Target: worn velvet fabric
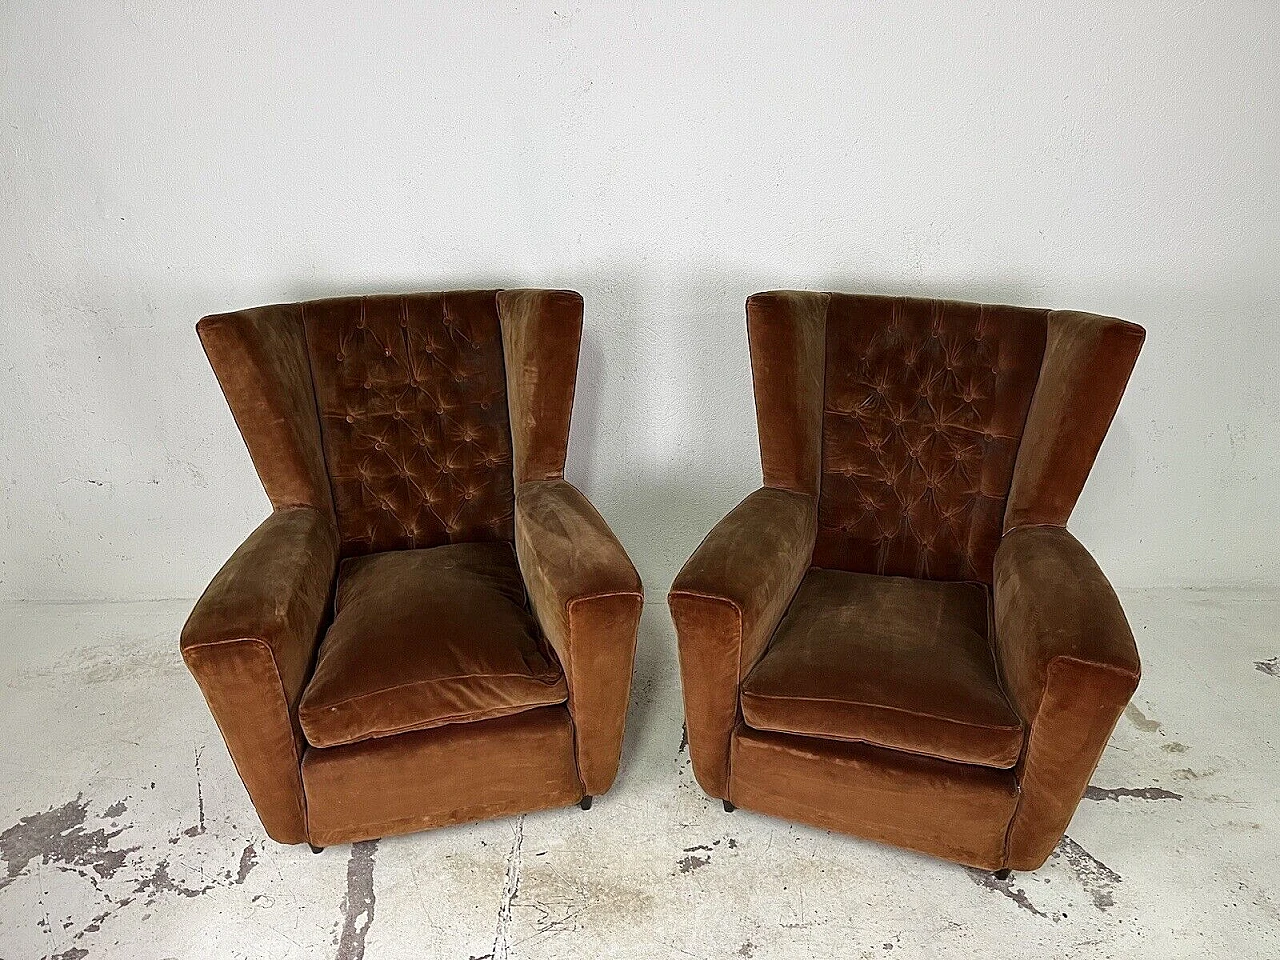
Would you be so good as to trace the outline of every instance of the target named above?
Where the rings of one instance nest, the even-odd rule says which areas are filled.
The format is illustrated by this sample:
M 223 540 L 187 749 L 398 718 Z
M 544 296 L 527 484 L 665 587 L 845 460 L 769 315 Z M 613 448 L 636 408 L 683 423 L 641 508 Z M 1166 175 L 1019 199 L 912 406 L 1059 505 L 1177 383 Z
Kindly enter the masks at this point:
M 1139 682 L 1141 667 L 1133 635 L 1115 592 L 1091 556 L 1068 531 L 1058 526 L 1019 527 L 1007 534 L 996 557 L 995 618 L 998 654 L 1012 701 L 1031 730 L 1025 756 L 1018 771 L 1022 795 L 1008 834 L 1008 865 L 1021 869 L 1035 868 L 1046 859 L 1065 830 L 1114 727 Z
M 730 736 L 740 720 L 739 685 L 761 656 L 806 570 L 812 552 L 816 525 L 816 501 L 810 496 L 767 487 L 752 494 L 711 531 L 677 577 L 670 591 L 669 604 L 679 637 L 679 654 L 690 753 L 695 776 L 703 789 L 713 796 L 726 797 L 728 788 Z
M 306 335 L 325 459 L 345 555 L 473 541 L 511 539 L 513 506 L 512 456 L 501 333 L 495 291 L 461 291 L 452 293 L 332 299 L 299 305 Z
M 320 846 L 352 842 L 572 804 L 583 795 L 574 760 L 573 722 L 564 706 L 552 706 L 487 721 L 456 724 L 330 748 L 309 748 L 301 766 L 307 794 L 311 842 Z
M 566 803 L 608 789 L 617 773 L 642 594 L 633 566 L 599 514 L 563 479 L 582 322 L 582 298 L 570 291 L 504 290 L 355 297 L 267 307 L 205 317 L 197 330 L 276 511 L 231 559 L 194 609 L 182 636 L 183 655 L 197 678 L 268 833 L 282 842 L 336 842 Z
M 609 790 L 617 773 L 633 668 L 636 632 L 643 605 L 642 583 L 625 552 L 600 515 L 574 486 L 562 480 L 535 480 L 520 484 L 516 500 L 516 550 L 533 609 L 566 674 L 570 715 L 574 718 L 578 768 L 586 794 L 596 795 Z
M 776 291 L 750 297 L 747 314 L 764 486 L 715 527 L 675 579 L 669 601 L 678 636 L 690 750 L 698 781 L 708 793 L 746 807 L 917 849 L 975 866 L 1033 868 L 1043 862 L 1064 830 L 1139 675 L 1132 638 L 1113 593 L 1090 556 L 1063 529 L 1118 405 L 1143 339 L 1141 327 L 1090 314 L 907 298 Z
M 1017 450 L 1044 353 L 1046 311 L 912 299 L 832 294 L 827 315 L 822 440 L 822 479 L 815 565 L 866 573 L 989 582 Z
M 315 671 L 305 691 L 298 714 L 308 743 L 323 748 L 409 731 L 493 718 L 566 701 L 567 692 L 561 668 L 541 637 L 536 619 L 529 610 L 515 555 L 509 542 L 452 544 L 423 550 L 394 551 L 346 559 L 340 569 L 332 624 L 321 645 Z
M 997 869 L 1003 865 L 1004 830 L 1017 804 L 1017 784 L 1010 771 L 963 764 L 862 744 L 757 731 L 743 725 L 733 734 L 733 770 L 730 791 L 734 803 L 748 809 L 915 850 L 980 868 Z
M 306 839 L 306 808 L 298 769 L 304 743 L 296 722 L 296 709 L 325 623 L 337 560 L 337 533 L 330 515 L 308 507 L 287 507 L 273 512 L 228 560 L 199 599 L 181 634 L 182 656 L 199 684 L 268 834 L 282 843 L 298 843 Z
M 983 584 L 887 577 L 813 568 L 806 574 L 766 653 L 741 685 L 743 717 L 753 729 L 861 742 L 959 762 L 1002 768 L 1014 766 L 1024 745 L 1022 723 L 1000 689 L 988 633 L 988 590 Z

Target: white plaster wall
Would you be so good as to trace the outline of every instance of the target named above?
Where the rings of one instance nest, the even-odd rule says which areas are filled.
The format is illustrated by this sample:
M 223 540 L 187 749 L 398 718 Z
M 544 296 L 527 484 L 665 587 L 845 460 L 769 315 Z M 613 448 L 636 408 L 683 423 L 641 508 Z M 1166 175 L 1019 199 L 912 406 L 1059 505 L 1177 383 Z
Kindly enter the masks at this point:
M 759 482 L 742 301 L 753 290 L 780 287 L 882 291 L 1097 310 L 1145 324 L 1149 344 L 1072 526 L 1121 585 L 1276 580 L 1280 282 L 1280 11 L 1267 2 L 832 3 L 559 2 L 366 4 L 0 0 L 0 596 L 55 599 L 193 596 L 268 507 L 191 327 L 204 312 L 326 295 L 484 285 L 567 285 L 586 296 L 587 328 L 569 470 L 614 524 L 656 599 L 709 526 Z

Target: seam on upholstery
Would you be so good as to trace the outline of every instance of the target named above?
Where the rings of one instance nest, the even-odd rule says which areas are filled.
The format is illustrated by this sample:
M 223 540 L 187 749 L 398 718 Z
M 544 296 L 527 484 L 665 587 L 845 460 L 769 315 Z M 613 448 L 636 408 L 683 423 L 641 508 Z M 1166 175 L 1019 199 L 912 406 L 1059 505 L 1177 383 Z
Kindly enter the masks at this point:
M 1001 537 L 1001 540 L 1018 530 L 1027 529 L 1039 529 L 1043 528 L 1068 530 L 1065 522 L 1060 523 L 1042 522 L 1036 522 L 1034 523 L 1021 523 L 1004 531 Z
M 564 704 L 565 699 L 526 704 L 508 709 L 503 708 L 501 712 L 485 711 L 480 716 L 469 716 L 461 714 L 453 714 L 432 722 L 430 726 L 421 726 L 416 723 L 403 724 L 393 727 L 380 727 L 358 737 L 321 744 L 307 743 L 317 749 L 328 749 L 356 744 L 371 739 L 376 739 L 406 733 L 430 730 L 446 726 L 470 722 L 480 722 L 512 716 L 526 711 Z
M 369 698 L 411 689 L 416 687 L 459 680 L 483 678 L 508 678 L 515 677 L 524 678 L 546 686 L 554 686 L 560 679 L 564 679 L 563 675 L 551 681 L 543 681 L 529 674 L 503 672 L 505 673 L 476 673 L 458 674 L 441 677 L 405 682 L 348 697 L 335 702 L 312 708 L 316 710 L 329 710 L 348 705 Z
M 963 759 L 938 753 L 932 753 L 904 746 L 891 745 L 866 739 L 862 737 L 846 737 L 828 734 L 799 733 L 792 731 L 783 731 L 760 729 L 745 722 L 741 725 L 754 732 L 771 735 L 840 743 L 858 744 L 881 750 L 906 754 L 938 761 L 989 770 L 1012 771 L 1016 768 L 1017 760 L 1007 763 L 1002 760 L 998 762 Z
M 816 531 L 821 525 L 822 482 L 825 471 L 825 412 L 827 393 L 827 361 L 829 312 L 832 299 L 832 292 L 826 292 L 824 298 L 820 336 L 820 340 L 822 351 L 820 371 L 822 380 L 818 428 L 818 471 L 815 481 L 816 488 L 814 496 L 815 508 L 815 540 L 810 550 L 809 565 L 811 565 L 816 546 Z
M 566 699 L 565 704 L 570 732 L 572 748 L 571 753 L 577 785 L 582 797 L 586 795 L 586 787 L 579 758 L 578 739 L 578 724 L 574 718 L 571 704 Z
M 574 665 L 577 659 L 574 648 L 573 605 L 570 601 L 563 604 L 565 623 L 565 658 L 568 662 L 560 664 L 565 675 L 567 695 L 565 700 L 570 719 L 570 729 L 573 747 L 572 751 L 575 769 L 579 784 L 585 794 L 585 783 L 582 773 L 582 764 L 580 754 L 582 747 L 582 742 L 579 737 L 579 725 L 574 718 L 577 712 L 578 689 L 574 672 Z
M 989 439 L 996 440 L 1019 441 L 1020 437 L 1016 435 L 1009 436 L 995 433 L 988 434 L 979 429 L 961 424 L 947 423 L 948 429 L 954 429 L 977 434 Z M 854 411 L 842 411 L 828 407 L 824 405 L 822 414 L 849 418 L 855 416 Z M 1001 499 L 995 495 L 990 495 L 987 499 Z M 824 473 L 837 471 L 828 471 L 824 469 Z
M 857 700 L 844 700 L 831 697 L 797 696 L 784 696 L 773 694 L 744 692 L 742 696 L 778 702 L 791 701 L 799 701 L 809 703 L 826 703 L 886 710 L 896 713 L 904 714 L 968 729 L 995 731 L 1009 731 L 1016 730 L 1021 733 L 1024 727 L 1020 718 L 1017 727 L 1007 727 L 981 723 L 976 723 L 944 717 L 909 708 L 886 704 L 878 704 Z M 1016 717 L 1016 712 L 1011 710 Z M 816 736 L 828 736 L 824 734 Z
M 1001 519 L 1002 539 L 1009 515 L 1011 495 L 1014 481 L 1017 476 L 1025 434 L 1026 424 L 1036 404 L 1044 378 L 1044 373 L 1051 347 L 1050 320 L 1056 311 L 1044 310 L 1045 342 L 1036 376 L 1036 383 L 1032 390 L 1025 414 L 1022 420 L 1022 427 L 1018 437 L 1018 444 L 1009 478 L 1009 483 L 1004 495 L 1004 509 Z
M 567 611 L 571 611 L 576 604 L 589 601 L 614 597 L 634 597 L 643 603 L 643 592 L 625 589 L 614 591 L 602 591 L 586 593 L 575 596 L 565 602 Z
M 919 751 L 904 747 L 892 747 L 859 738 L 845 738 L 765 730 L 753 727 L 745 722 L 739 725 L 741 729 L 767 737 L 771 737 L 807 741 L 829 742 L 845 744 L 856 744 L 893 753 L 899 753 L 930 760 L 1002 773 L 1014 771 L 1014 766 L 993 766 L 979 762 L 959 760 Z
M 1003 678 L 1003 672 L 996 635 L 994 592 L 994 574 L 993 583 L 989 585 L 983 585 L 983 591 L 986 610 L 987 630 L 986 642 L 991 659 L 996 680 L 1001 695 L 1014 714 L 1019 720 L 1021 728 L 1025 730 L 1025 724 L 1012 699 Z
M 330 496 L 330 511 L 332 515 L 337 535 L 337 554 L 341 558 L 344 545 L 344 538 L 338 516 L 338 507 L 333 485 L 333 479 L 329 461 L 327 433 L 323 416 L 320 409 L 320 402 L 315 382 L 314 367 L 308 334 L 308 328 L 306 316 L 306 303 L 299 303 L 300 319 L 302 330 L 302 345 L 306 359 L 311 390 L 312 408 L 316 417 L 318 436 L 321 448 L 321 460 Z
M 573 420 L 573 410 L 576 397 L 576 387 L 578 376 L 581 352 L 581 343 L 585 329 L 584 316 L 579 316 L 578 321 L 578 335 L 573 357 L 574 375 L 568 386 L 568 416 L 565 426 L 562 455 L 558 459 L 558 466 L 555 472 L 555 479 L 563 479 Z M 585 314 L 585 305 L 582 305 L 582 313 Z

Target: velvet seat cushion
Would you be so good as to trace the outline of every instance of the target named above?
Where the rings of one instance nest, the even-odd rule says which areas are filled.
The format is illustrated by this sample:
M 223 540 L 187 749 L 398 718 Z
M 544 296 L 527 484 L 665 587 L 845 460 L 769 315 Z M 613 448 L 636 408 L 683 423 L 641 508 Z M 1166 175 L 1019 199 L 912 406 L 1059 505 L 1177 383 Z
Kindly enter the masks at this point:
M 509 542 L 468 542 L 430 548 L 379 553 L 344 560 L 339 573 L 334 620 L 321 645 L 316 668 L 300 702 L 299 720 L 308 742 L 315 747 L 329 747 L 416 730 L 499 717 L 566 701 L 568 691 L 561 667 L 545 643 L 528 606 L 513 547 Z
M 1014 767 L 1023 746 L 1023 726 L 1001 690 L 990 643 L 987 588 L 979 583 L 931 581 L 812 568 L 806 574 L 767 651 L 742 684 L 741 703 L 745 723 L 758 730 L 862 742 L 938 758 L 996 768 Z

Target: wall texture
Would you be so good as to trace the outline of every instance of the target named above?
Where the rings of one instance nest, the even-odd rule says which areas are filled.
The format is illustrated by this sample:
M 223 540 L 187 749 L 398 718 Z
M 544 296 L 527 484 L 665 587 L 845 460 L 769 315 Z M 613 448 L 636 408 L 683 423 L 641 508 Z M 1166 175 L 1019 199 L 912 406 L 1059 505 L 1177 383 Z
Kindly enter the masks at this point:
M 385 4 L 0 0 L 0 596 L 58 599 L 193 596 L 268 507 L 192 330 L 201 314 L 260 303 L 348 293 L 494 285 L 567 285 L 585 294 L 588 321 L 569 470 L 614 524 L 656 598 L 712 522 L 759 482 L 742 301 L 754 290 L 786 286 L 921 294 L 1105 311 L 1146 325 L 1149 344 L 1072 526 L 1121 585 L 1277 580 L 1280 485 L 1272 465 L 1280 436 L 1280 149 L 1280 14 L 1273 3 L 1126 2 L 972 3 L 949 10 L 934 2 Z

